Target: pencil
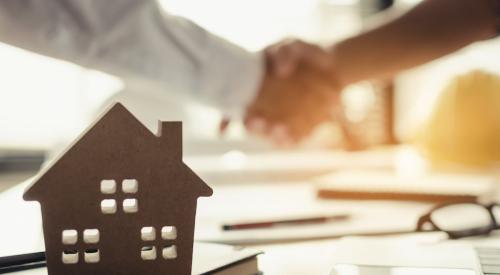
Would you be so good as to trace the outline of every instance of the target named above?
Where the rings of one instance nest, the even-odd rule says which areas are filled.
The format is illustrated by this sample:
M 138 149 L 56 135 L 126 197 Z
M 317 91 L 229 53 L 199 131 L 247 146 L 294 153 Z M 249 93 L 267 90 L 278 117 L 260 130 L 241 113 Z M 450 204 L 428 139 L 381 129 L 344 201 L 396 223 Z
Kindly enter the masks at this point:
M 235 230 L 252 229 L 256 229 L 269 228 L 279 226 L 287 226 L 324 223 L 334 221 L 339 221 L 348 219 L 350 216 L 346 214 L 336 214 L 338 215 L 326 216 L 321 216 L 301 218 L 292 219 L 274 220 L 263 221 L 247 223 L 227 224 L 222 225 L 222 230 L 227 231 Z

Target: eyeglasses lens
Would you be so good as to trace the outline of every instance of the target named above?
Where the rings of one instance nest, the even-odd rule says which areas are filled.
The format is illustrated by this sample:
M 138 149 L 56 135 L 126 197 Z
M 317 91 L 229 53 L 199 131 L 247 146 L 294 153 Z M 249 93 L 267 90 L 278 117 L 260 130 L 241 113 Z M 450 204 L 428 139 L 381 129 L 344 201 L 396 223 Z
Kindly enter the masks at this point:
M 432 220 L 441 230 L 448 231 L 457 231 L 478 228 L 484 228 L 490 226 L 492 222 L 488 210 L 480 205 L 472 204 L 457 204 L 448 206 L 435 210 L 431 215 Z M 500 214 L 500 210 L 496 210 L 498 214 Z

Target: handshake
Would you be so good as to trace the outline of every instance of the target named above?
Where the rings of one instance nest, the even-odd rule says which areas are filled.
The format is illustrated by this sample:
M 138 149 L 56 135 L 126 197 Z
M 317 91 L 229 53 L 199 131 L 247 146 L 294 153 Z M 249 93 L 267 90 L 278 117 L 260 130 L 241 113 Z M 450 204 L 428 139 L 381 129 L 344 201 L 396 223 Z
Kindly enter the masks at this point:
M 247 130 L 252 134 L 268 137 L 278 145 L 286 146 L 298 143 L 310 134 L 317 125 L 334 117 L 334 111 L 339 112 L 339 96 L 343 85 L 336 76 L 333 55 L 318 46 L 299 41 L 284 41 L 269 47 L 265 50 L 266 60 L 266 72 L 258 92 L 253 101 L 248 105 L 244 121 Z

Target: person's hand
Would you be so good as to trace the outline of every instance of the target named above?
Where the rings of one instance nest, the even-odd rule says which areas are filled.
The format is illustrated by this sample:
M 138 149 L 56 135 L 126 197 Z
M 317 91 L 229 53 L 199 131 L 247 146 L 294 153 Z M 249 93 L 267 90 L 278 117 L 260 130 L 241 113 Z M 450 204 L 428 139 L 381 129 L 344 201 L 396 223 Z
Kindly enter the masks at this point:
M 292 75 L 300 65 L 306 65 L 325 72 L 330 72 L 333 78 L 334 62 L 333 57 L 325 50 L 319 46 L 299 40 L 293 39 L 287 39 L 267 47 L 264 52 L 266 57 L 268 72 L 272 73 L 281 78 L 286 78 Z
M 259 92 L 253 103 L 248 107 L 245 119 L 245 125 L 250 133 L 262 135 L 269 137 L 277 143 L 283 145 L 297 143 L 312 132 L 315 126 L 331 118 L 331 113 L 338 101 L 338 96 L 340 88 L 332 74 L 332 67 L 331 56 L 318 46 L 299 41 L 286 41 L 273 45 L 266 49 L 267 70 Z

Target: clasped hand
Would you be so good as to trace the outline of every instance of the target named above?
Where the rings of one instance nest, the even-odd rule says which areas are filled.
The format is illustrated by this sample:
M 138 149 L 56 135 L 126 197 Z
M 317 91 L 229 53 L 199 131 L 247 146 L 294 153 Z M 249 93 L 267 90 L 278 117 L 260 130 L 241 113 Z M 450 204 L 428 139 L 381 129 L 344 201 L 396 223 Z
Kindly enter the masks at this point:
M 247 130 L 251 133 L 265 136 L 270 138 L 279 145 L 289 145 L 297 143 L 309 135 L 317 125 L 331 118 L 332 110 L 337 106 L 341 86 L 335 77 L 334 62 L 333 58 L 328 52 L 317 46 L 300 41 L 286 41 L 270 46 L 265 50 L 266 58 L 266 72 L 259 91 L 256 97 L 246 110 L 245 123 Z

